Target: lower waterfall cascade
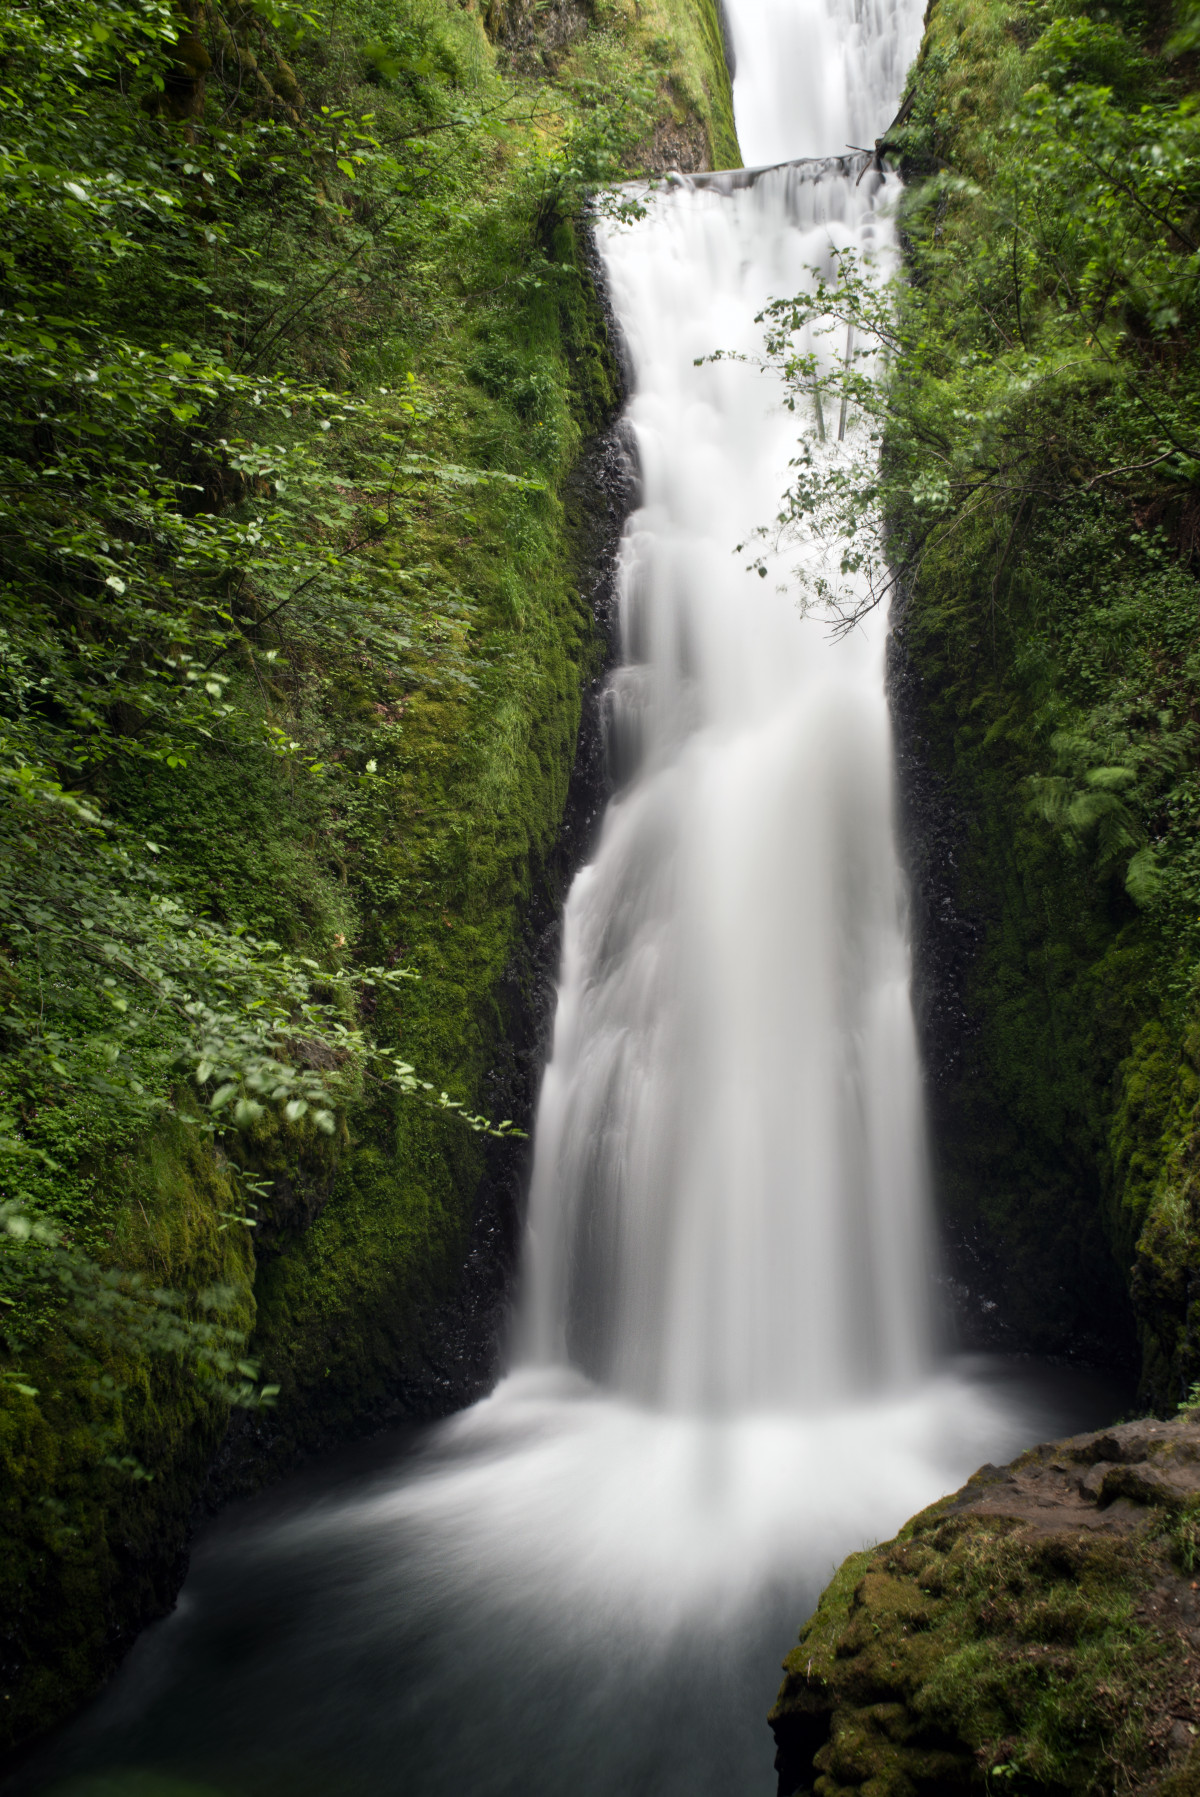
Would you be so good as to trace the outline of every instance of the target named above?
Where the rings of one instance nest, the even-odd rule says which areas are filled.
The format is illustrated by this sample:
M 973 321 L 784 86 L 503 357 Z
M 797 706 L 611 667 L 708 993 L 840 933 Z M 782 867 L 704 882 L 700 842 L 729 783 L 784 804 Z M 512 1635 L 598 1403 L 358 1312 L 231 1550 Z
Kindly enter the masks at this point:
M 790 580 L 758 580 L 734 549 L 770 512 L 784 484 L 797 426 L 771 381 L 748 361 L 696 366 L 716 344 L 750 357 L 762 341 L 754 316 L 771 296 L 796 292 L 837 247 L 889 266 L 888 182 L 835 163 L 770 168 L 749 186 L 669 190 L 640 229 L 607 229 L 601 237 L 611 294 L 636 374 L 628 416 L 643 477 L 642 503 L 628 524 L 620 576 L 624 661 L 610 684 L 609 726 L 624 784 L 610 807 L 597 852 L 568 899 L 556 1038 L 540 1101 L 531 1203 L 527 1343 L 533 1362 L 577 1364 L 603 1384 L 653 1404 L 705 1413 L 817 1407 L 909 1381 L 930 1364 L 927 1229 L 920 1082 L 910 1003 L 903 893 L 892 830 L 892 774 L 880 611 L 842 642 L 798 608 Z M 774 554 L 771 573 L 787 576 L 787 556 Z
M 755 314 L 851 249 L 885 278 L 897 261 L 891 213 L 899 183 L 847 150 L 885 132 L 921 33 L 914 0 L 731 0 L 737 127 L 754 176 L 677 177 L 647 192 L 641 219 L 597 221 L 598 245 L 632 373 L 627 414 L 642 486 L 620 550 L 621 659 L 606 693 L 614 792 L 594 854 L 568 897 L 554 1042 L 538 1108 L 528 1232 L 510 1371 L 491 1396 L 341 1484 L 315 1487 L 290 1508 L 269 1497 L 202 1540 L 178 1612 L 147 1634 L 101 1703 L 64 1745 L 64 1768 L 132 1766 L 255 1797 L 325 1793 L 555 1797 L 721 1797 L 771 1789 L 769 1709 L 778 1662 L 839 1558 L 882 1536 L 972 1472 L 1082 1417 L 1087 1395 L 960 1362 L 940 1350 L 923 1116 L 884 671 L 887 619 L 880 608 L 844 637 L 798 606 L 788 550 L 770 551 L 762 580 L 737 548 L 775 515 L 803 421 L 753 359 L 763 345 Z

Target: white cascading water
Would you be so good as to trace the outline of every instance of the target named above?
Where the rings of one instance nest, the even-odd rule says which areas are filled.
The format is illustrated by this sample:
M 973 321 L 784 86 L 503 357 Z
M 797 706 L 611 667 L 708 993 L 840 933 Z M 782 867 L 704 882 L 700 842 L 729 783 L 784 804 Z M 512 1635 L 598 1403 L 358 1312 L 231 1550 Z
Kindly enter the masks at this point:
M 705 1415 L 814 1409 L 911 1384 L 931 1363 L 921 1083 L 910 1002 L 903 888 L 894 844 L 890 728 L 882 675 L 886 620 L 879 612 L 843 641 L 801 612 L 785 561 L 768 556 L 769 581 L 757 580 L 734 549 L 776 514 L 799 421 L 753 362 L 703 362 L 717 348 L 753 358 L 762 349 L 761 306 L 835 274 L 835 251 L 850 252 L 885 279 L 896 261 L 888 205 L 897 186 L 841 151 L 885 132 L 920 35 L 919 7 L 906 0 L 744 0 L 733 11 L 736 119 L 748 162 L 779 163 L 756 177 L 677 182 L 637 227 L 600 230 L 611 297 L 633 365 L 632 425 L 643 482 L 642 503 L 625 532 L 620 581 L 623 664 L 610 684 L 609 738 L 626 787 L 610 807 L 598 852 L 570 893 L 553 1053 L 540 1103 L 531 1207 L 524 1345 L 528 1361 L 577 1366 L 603 1387 L 669 1410 Z
M 741 151 L 748 166 L 755 167 L 797 159 L 841 156 L 849 146 L 869 149 L 883 136 L 897 110 L 907 74 L 921 42 L 923 6 L 910 0 L 732 0 L 726 12 L 733 38 L 735 115 Z
M 637 444 L 644 500 L 625 533 L 621 572 L 622 666 L 610 683 L 609 736 L 627 786 L 610 807 L 597 857 L 577 879 L 569 902 L 554 1049 L 540 1101 L 532 1195 L 525 1347 L 529 1360 L 577 1365 L 604 1386 L 670 1409 L 729 1414 L 767 1407 L 805 1411 L 909 1382 L 930 1364 L 929 1292 L 920 1080 L 911 1009 L 903 892 L 893 835 L 890 729 L 882 674 L 886 620 L 879 612 L 843 641 L 802 613 L 785 561 L 768 556 L 769 582 L 757 580 L 734 549 L 777 511 L 799 419 L 752 361 L 704 362 L 717 347 L 752 358 L 762 349 L 761 306 L 835 274 L 835 251 L 850 252 L 885 279 L 896 261 L 887 206 L 897 184 L 839 154 L 849 138 L 883 134 L 920 32 L 916 6 L 749 0 L 733 14 L 738 129 L 749 160 L 828 155 L 742 177 L 676 183 L 637 228 L 602 228 L 601 251 L 635 376 L 628 416 Z
M 835 641 L 824 618 L 804 615 L 785 551 L 759 579 L 736 547 L 776 514 L 805 418 L 785 408 L 778 378 L 721 352 L 761 353 L 760 307 L 832 271 L 834 249 L 852 249 L 884 279 L 896 262 L 890 207 L 899 185 L 839 152 L 885 132 L 921 31 L 918 0 L 733 0 L 736 121 L 748 161 L 835 154 L 745 174 L 672 179 L 638 222 L 598 227 L 610 293 L 633 369 L 628 415 L 640 459 L 641 503 L 625 529 L 620 566 L 622 660 L 609 689 L 610 740 L 623 783 L 568 900 L 554 1044 L 540 1099 L 521 1307 L 513 1369 L 491 1397 L 440 1429 L 421 1473 L 373 1504 L 418 1538 L 432 1602 L 468 1579 L 473 1599 L 536 1619 L 561 1644 L 609 1628 L 659 1637 L 696 1615 L 752 1609 L 767 1580 L 793 1581 L 814 1594 L 840 1555 L 888 1532 L 1029 1427 L 935 1360 L 920 1072 L 910 1002 L 904 890 L 895 843 L 891 735 L 884 685 L 885 615 Z
M 876 209 L 894 183 L 811 165 L 774 168 L 743 187 L 674 190 L 638 229 L 608 229 L 601 238 L 613 303 L 625 331 L 636 386 L 628 412 L 643 478 L 643 502 L 625 533 L 620 584 L 624 663 L 611 682 L 608 724 L 628 785 L 610 806 L 595 861 L 578 876 L 569 900 L 555 1042 L 539 1108 L 530 1228 L 530 1357 L 576 1364 L 603 1385 L 668 1409 L 734 1413 L 757 1407 L 806 1410 L 907 1383 L 929 1364 L 929 1307 L 920 1080 L 910 1003 L 904 898 L 893 837 L 890 732 L 883 677 L 884 616 L 837 642 L 823 619 L 802 616 L 786 558 L 769 557 L 777 579 L 759 580 L 734 549 L 777 510 L 800 416 L 783 408 L 774 379 L 737 360 L 695 367 L 716 345 L 753 355 L 763 341 L 754 317 L 769 297 L 802 290 L 815 264 L 832 277 L 834 246 L 890 269 L 891 229 Z

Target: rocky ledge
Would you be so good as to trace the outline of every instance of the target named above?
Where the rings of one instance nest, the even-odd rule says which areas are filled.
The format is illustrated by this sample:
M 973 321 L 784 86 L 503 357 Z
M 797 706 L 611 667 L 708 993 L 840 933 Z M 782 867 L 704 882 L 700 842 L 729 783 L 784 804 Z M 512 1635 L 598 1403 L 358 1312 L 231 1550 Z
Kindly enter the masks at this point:
M 996 1793 L 1154 1791 L 1162 1797 L 1200 1797 L 1200 1411 L 1172 1421 L 1143 1420 L 1035 1448 L 1004 1468 L 985 1466 L 958 1492 L 912 1519 L 895 1540 L 849 1558 L 840 1569 L 784 1664 L 786 1677 L 770 1719 L 776 1738 L 780 1797 L 810 1791 L 822 1797 L 936 1797 L 981 1790 Z

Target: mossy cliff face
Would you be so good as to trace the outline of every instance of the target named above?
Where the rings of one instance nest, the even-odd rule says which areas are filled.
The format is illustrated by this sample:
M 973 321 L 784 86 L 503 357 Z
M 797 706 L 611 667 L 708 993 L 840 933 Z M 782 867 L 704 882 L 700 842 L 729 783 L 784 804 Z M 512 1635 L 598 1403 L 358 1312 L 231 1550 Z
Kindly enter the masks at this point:
M 598 743 L 585 731 L 585 787 L 569 794 L 584 698 L 604 666 L 608 565 L 630 491 L 630 471 L 613 431 L 621 380 L 580 203 L 592 168 L 716 167 L 738 161 L 717 8 L 708 0 L 532 9 L 372 1 L 301 35 L 256 102 L 269 117 L 369 119 L 387 192 L 347 161 L 289 190 L 266 162 L 230 203 L 267 320 L 288 324 L 273 355 L 373 407 L 371 419 L 317 441 L 329 473 L 310 536 L 368 569 L 361 629 L 294 627 L 287 594 L 227 668 L 225 718 L 176 761 L 105 762 L 92 777 L 95 806 L 151 847 L 178 900 L 199 916 L 270 939 L 317 970 L 409 967 L 415 980 L 364 989 L 356 1024 L 468 1112 L 529 1124 L 559 901 L 595 816 Z M 45 1730 L 96 1687 L 142 1623 L 174 1600 L 196 1502 L 250 1488 L 316 1448 L 399 1415 L 436 1415 L 477 1395 L 495 1374 L 499 1314 L 516 1247 L 525 1145 L 474 1134 L 453 1111 L 342 1068 L 335 1050 L 298 1043 L 303 1058 L 342 1082 L 332 1134 L 274 1111 L 212 1131 L 206 1092 L 171 1086 L 171 1106 L 150 1123 L 56 1072 L 20 1098 L 21 1157 L 4 1161 L 5 1194 L 95 1262 L 185 1297 L 216 1290 L 277 1402 L 234 1419 L 222 1392 L 167 1355 L 62 1324 L 54 1303 L 22 1317 L 18 1349 L 0 1362 L 0 1748 Z M 259 92 L 245 72 L 272 25 L 247 10 L 190 83 L 179 129 L 195 134 Z M 159 336 L 175 322 L 151 261 L 124 310 Z M 172 88 L 130 115 L 133 132 L 158 130 L 179 96 Z M 401 469 L 382 504 L 366 474 L 382 441 Z M 102 98 L 125 130 L 116 88 Z
M 936 0 L 895 143 L 909 179 L 901 220 L 911 285 L 900 303 L 913 351 L 899 364 L 883 451 L 904 585 L 895 613 L 893 676 L 917 924 L 918 984 L 951 1273 L 977 1337 L 1043 1351 L 1142 1361 L 1144 1402 L 1170 1408 L 1200 1374 L 1195 1279 L 1200 1253 L 1196 1182 L 1200 888 L 1196 880 L 1200 671 L 1194 467 L 1186 452 L 1200 388 L 1190 299 L 1175 301 L 1191 262 L 1182 240 L 1197 201 L 1191 57 L 1163 53 L 1173 20 L 1160 6 Z M 1135 172 L 1177 152 L 1174 214 L 1146 201 Z
M 914 1793 L 1151 1790 L 1174 1793 L 1194 1789 L 1200 1758 L 1193 1746 L 1200 1723 L 1200 1606 L 1195 1577 L 1200 1541 L 1200 1424 L 1190 1419 L 1140 1422 L 1034 1449 L 1006 1468 L 984 1467 L 961 1491 L 917 1516 L 894 1541 L 847 1559 L 785 1662 L 786 1678 L 770 1719 L 777 1738 L 780 1795 L 812 1791 L 818 1796 L 914 1797 Z
M 145 1619 L 170 1607 L 182 1576 L 188 1527 L 195 1500 L 228 1423 L 228 1404 L 187 1370 L 93 1343 L 86 1354 L 72 1337 L 49 1329 L 36 1356 L 25 1360 L 36 1396 L 14 1386 L 1 1388 L 0 1449 L 3 1471 L 0 1504 L 0 1659 L 4 1742 L 18 1741 L 88 1696 Z M 180 1287 L 218 1285 L 238 1294 L 231 1318 L 247 1330 L 253 1323 L 253 1255 L 243 1232 L 220 1227 L 236 1202 L 222 1169 L 188 1131 L 172 1129 L 149 1143 L 106 1142 L 107 1179 L 97 1175 L 119 1265 Z

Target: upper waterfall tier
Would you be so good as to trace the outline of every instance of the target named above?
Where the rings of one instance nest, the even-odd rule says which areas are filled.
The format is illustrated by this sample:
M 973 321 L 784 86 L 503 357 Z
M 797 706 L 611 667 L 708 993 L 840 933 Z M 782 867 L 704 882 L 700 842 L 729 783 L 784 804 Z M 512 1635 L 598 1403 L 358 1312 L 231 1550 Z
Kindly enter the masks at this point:
M 895 115 L 908 69 L 920 44 L 922 10 L 910 0 L 739 0 L 728 23 L 736 67 L 734 86 L 735 117 L 743 159 L 751 167 L 797 158 L 838 156 L 848 144 L 870 148 Z

